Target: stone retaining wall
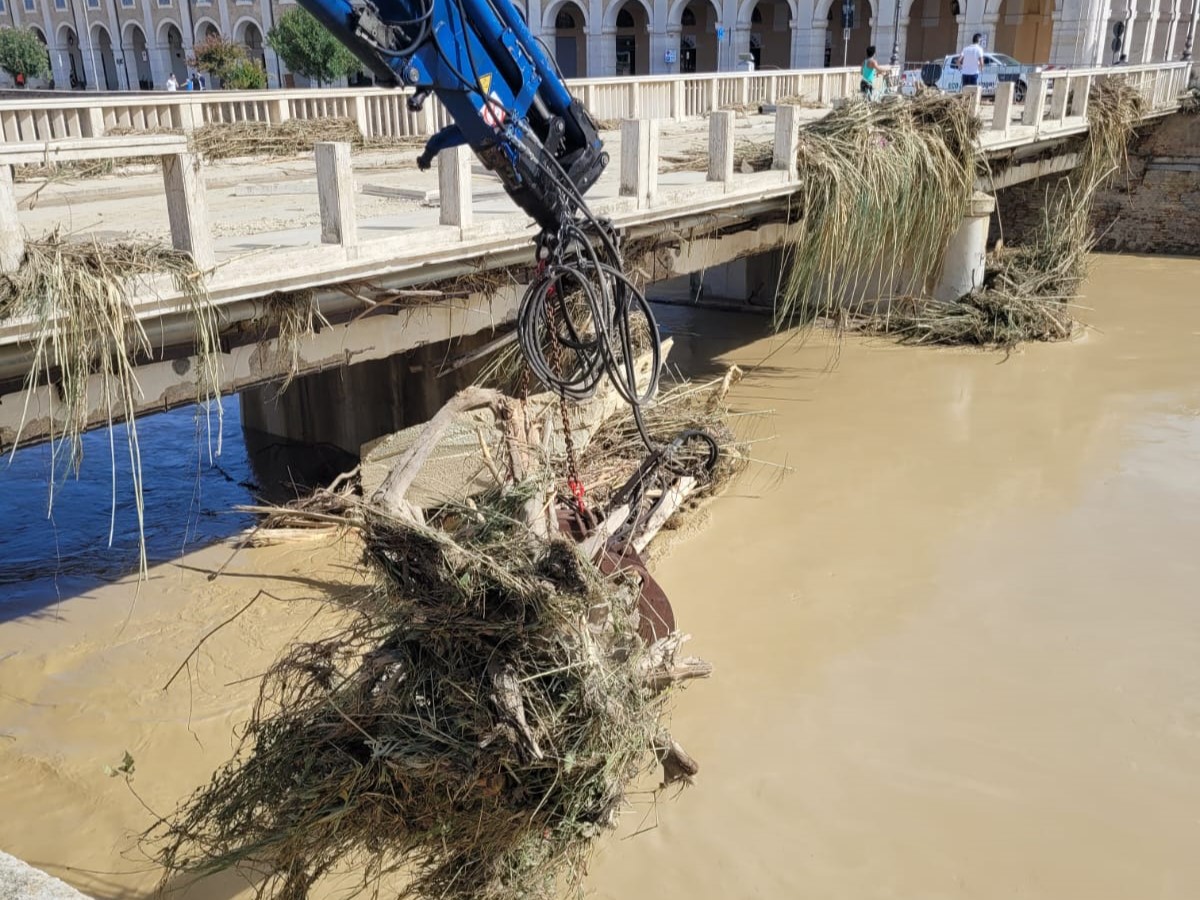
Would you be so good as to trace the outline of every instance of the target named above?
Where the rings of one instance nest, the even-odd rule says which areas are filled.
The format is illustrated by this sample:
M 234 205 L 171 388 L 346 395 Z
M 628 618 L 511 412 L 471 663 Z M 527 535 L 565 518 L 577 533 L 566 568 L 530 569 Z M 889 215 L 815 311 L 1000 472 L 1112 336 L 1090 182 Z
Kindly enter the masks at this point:
M 1119 175 L 1111 186 L 1097 195 L 1093 213 L 1099 250 L 1160 254 L 1200 255 L 1200 115 L 1180 112 L 1142 129 L 1129 148 L 1129 172 Z M 1055 182 L 1063 176 L 1054 176 L 1017 185 L 997 192 L 998 209 L 992 221 L 989 239 L 993 242 L 1002 235 L 1006 243 L 1019 244 L 1042 219 L 1044 200 Z

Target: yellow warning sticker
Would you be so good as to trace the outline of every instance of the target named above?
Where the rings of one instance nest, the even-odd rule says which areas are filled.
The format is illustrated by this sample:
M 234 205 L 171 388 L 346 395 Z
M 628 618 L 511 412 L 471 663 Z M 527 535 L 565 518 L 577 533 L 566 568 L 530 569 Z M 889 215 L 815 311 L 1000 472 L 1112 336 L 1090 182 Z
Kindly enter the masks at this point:
M 491 92 L 492 73 L 488 73 L 480 76 L 479 78 L 479 82 L 482 94 L 486 96 Z

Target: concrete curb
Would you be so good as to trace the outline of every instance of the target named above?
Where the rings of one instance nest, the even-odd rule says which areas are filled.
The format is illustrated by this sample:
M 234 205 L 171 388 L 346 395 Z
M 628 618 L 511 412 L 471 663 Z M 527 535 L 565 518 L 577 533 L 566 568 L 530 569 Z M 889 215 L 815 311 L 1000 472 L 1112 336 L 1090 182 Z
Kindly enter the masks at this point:
M 86 896 L 60 880 L 43 872 L 0 850 L 0 900 L 91 900 Z

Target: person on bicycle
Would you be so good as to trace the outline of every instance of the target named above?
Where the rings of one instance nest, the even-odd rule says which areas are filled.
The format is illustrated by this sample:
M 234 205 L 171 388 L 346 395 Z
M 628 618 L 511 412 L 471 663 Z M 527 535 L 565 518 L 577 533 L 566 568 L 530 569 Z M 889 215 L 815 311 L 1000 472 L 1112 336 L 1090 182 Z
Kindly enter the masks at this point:
M 860 92 L 864 99 L 870 100 L 875 96 L 877 88 L 877 78 L 881 79 L 887 75 L 888 71 L 885 67 L 881 67 L 876 60 L 876 47 L 872 45 L 866 49 L 867 56 L 861 67 Z

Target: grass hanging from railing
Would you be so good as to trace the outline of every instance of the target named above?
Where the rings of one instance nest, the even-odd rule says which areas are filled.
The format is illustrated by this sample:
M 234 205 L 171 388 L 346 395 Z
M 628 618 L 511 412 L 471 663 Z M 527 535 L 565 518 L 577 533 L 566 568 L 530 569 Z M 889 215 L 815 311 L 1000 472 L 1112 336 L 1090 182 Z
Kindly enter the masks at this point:
M 1091 218 L 1094 195 L 1128 167 L 1127 148 L 1135 126 L 1144 113 L 1144 101 L 1140 94 L 1123 80 L 1107 79 L 1094 83 L 1089 100 L 1089 130 L 1080 147 L 1080 164 L 1072 173 L 1054 182 L 1046 194 L 1042 219 L 1028 240 L 1017 246 L 999 248 L 989 255 L 983 287 L 958 300 L 915 299 L 894 303 L 887 313 L 869 319 L 865 328 L 917 343 L 971 344 L 1009 348 L 1025 341 L 1061 340 L 1071 335 L 1074 324 L 1070 306 L 1078 297 L 1088 273 L 1088 261 L 1096 239 Z
M 42 239 L 26 242 L 24 261 L 16 272 L 0 277 L 0 321 L 28 322 L 30 329 L 31 357 L 21 429 L 29 422 L 31 400 L 42 385 L 51 407 L 45 410 L 52 449 L 50 504 L 52 509 L 57 479 L 78 472 L 83 456 L 82 434 L 92 425 L 125 421 L 139 534 L 139 562 L 143 573 L 147 567 L 143 520 L 143 494 L 136 414 L 142 394 L 134 371 L 140 360 L 151 356 L 151 342 L 133 307 L 135 285 L 155 276 L 169 275 L 186 302 L 195 327 L 196 400 L 204 404 L 220 395 L 217 319 L 199 271 L 188 254 L 150 242 L 71 242 L 54 233 Z M 110 441 L 112 455 L 114 522 L 116 501 L 116 448 Z M 20 429 L 12 441 L 14 453 L 22 440 Z M 98 403 L 90 397 L 98 386 Z M 218 423 L 222 412 L 216 403 Z M 221 428 L 217 428 L 217 453 Z
M 797 159 L 797 200 L 802 217 L 796 224 L 786 252 L 785 272 L 776 306 L 777 327 L 859 312 L 868 295 L 881 286 L 897 294 L 924 294 L 939 277 L 946 244 L 960 224 L 974 188 L 976 169 L 976 138 L 981 124 L 959 98 L 923 93 L 909 102 L 898 100 L 881 103 L 852 101 L 801 131 Z

